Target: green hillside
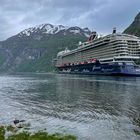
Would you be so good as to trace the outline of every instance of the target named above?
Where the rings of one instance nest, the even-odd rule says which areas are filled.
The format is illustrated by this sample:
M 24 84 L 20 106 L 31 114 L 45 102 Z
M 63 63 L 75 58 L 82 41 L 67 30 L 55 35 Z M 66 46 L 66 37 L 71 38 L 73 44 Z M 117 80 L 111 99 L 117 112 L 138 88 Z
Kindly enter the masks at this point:
M 3 72 L 44 72 L 53 71 L 54 67 L 52 63 L 53 60 L 56 56 L 58 52 L 63 50 L 66 48 L 71 49 L 69 50 L 76 48 L 79 41 L 86 41 L 87 39 L 86 34 L 90 34 L 90 30 L 88 33 L 78 27 L 71 27 L 71 28 L 63 30 L 60 31 L 55 34 L 48 34 L 44 33 L 44 29 L 37 29 L 33 32 L 30 33 L 30 29 L 29 31 L 30 35 L 28 35 L 24 34 L 24 31 L 14 36 L 13 36 L 2 42 L 0 42 L 0 71 Z M 73 32 L 76 30 L 76 31 L 80 31 L 77 33 Z
M 55 37 L 52 37 L 48 40 L 45 39 L 37 42 L 31 42 L 33 43 L 32 47 L 39 48 L 46 48 L 47 50 L 47 51 L 44 55 L 40 56 L 40 58 L 34 61 L 27 61 L 27 60 L 19 65 L 16 69 L 16 71 L 27 71 L 35 72 L 33 71 L 43 72 L 50 71 L 54 70 L 54 67 L 52 63 L 53 60 L 56 56 L 58 52 L 64 50 L 66 47 L 70 49 L 73 49 L 77 47 L 76 44 L 78 44 L 79 41 L 86 41 L 86 38 L 81 36 L 70 36 L 68 37 L 59 38 Z
M 131 25 L 123 32 L 125 33 L 138 36 L 139 38 L 140 36 L 140 13 L 138 13 Z

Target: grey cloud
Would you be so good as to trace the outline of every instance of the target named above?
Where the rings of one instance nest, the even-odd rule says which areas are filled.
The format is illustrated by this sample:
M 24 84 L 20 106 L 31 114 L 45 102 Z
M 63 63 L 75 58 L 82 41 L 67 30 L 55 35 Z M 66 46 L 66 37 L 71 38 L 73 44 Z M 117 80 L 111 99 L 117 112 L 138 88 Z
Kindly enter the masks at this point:
M 126 0 L 0 0 L 0 27 L 1 33 L 0 40 L 2 40 L 15 34 L 26 28 L 34 26 L 40 24 L 44 23 L 61 24 L 71 26 L 75 26 L 90 27 L 90 29 L 96 30 L 100 32 L 101 33 L 108 33 L 110 32 L 112 27 L 115 26 L 121 31 L 129 25 L 132 21 L 134 17 L 140 10 L 140 1 L 138 0 L 132 0 L 134 1 Z

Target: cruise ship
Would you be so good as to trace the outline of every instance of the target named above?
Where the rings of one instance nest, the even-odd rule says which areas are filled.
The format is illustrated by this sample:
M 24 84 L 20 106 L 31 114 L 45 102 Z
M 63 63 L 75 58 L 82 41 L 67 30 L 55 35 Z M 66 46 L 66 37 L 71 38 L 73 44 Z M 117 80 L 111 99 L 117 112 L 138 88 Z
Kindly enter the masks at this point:
M 55 60 L 55 68 L 56 66 L 58 72 L 62 73 L 81 74 L 93 74 L 114 75 L 125 75 L 136 76 L 140 76 L 140 66 L 135 63 L 140 63 L 140 38 L 137 37 L 133 35 L 130 35 L 116 32 L 116 28 L 113 28 L 113 30 L 112 34 L 107 35 L 103 37 L 98 37 L 97 33 L 93 31 L 87 42 L 81 43 L 80 41 L 77 48 L 73 50 L 68 50 L 67 48 L 63 51 L 62 51 L 57 54 L 57 58 Z

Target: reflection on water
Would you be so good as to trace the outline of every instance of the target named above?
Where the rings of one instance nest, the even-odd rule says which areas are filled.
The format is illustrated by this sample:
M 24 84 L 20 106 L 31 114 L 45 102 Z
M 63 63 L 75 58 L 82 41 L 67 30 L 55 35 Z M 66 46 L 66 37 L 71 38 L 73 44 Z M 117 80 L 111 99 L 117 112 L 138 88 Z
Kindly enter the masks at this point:
M 9 123 L 15 118 L 20 118 L 25 119 L 32 124 L 32 128 L 33 130 L 46 128 L 50 132 L 58 132 L 74 134 L 80 139 L 87 140 L 108 140 L 112 139 L 117 140 L 135 140 L 140 139 L 140 124 L 135 120 L 140 120 L 140 102 L 140 77 L 121 77 L 99 76 L 87 76 L 69 75 L 47 74 L 23 74 L 25 75 L 0 76 L 0 123 Z

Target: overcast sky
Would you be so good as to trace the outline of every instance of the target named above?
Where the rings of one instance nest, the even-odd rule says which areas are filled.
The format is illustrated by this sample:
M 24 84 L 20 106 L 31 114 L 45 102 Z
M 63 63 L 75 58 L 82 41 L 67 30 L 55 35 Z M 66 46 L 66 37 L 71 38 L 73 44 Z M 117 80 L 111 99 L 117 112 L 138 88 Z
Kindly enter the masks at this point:
M 0 40 L 3 40 L 11 36 L 16 34 L 24 29 L 38 25 L 44 23 L 49 23 L 57 25 L 62 24 L 62 25 L 71 26 L 89 27 L 91 30 L 95 30 L 101 34 L 106 34 L 111 32 L 112 31 L 112 27 L 117 27 L 118 31 L 120 32 L 124 30 L 133 20 L 137 13 L 140 12 L 140 0 L 0 0 Z

